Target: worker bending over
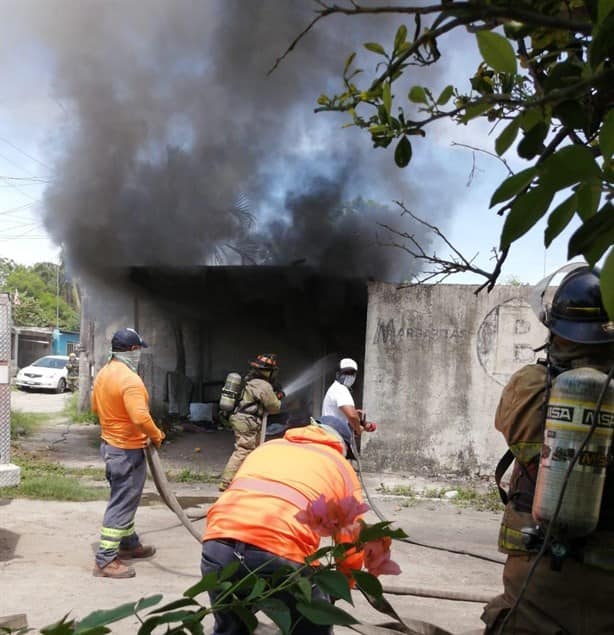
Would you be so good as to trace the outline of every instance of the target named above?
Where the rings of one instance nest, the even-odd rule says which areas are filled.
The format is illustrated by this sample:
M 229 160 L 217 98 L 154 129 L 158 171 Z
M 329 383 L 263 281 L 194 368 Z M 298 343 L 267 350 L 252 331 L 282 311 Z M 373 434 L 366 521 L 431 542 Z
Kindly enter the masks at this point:
M 212 571 L 218 572 L 234 561 L 242 563 L 231 580 L 238 581 L 257 568 L 259 575 L 269 576 L 282 567 L 300 568 L 319 547 L 320 535 L 307 525 L 297 520 L 296 515 L 322 495 L 328 501 L 338 502 L 347 497 L 353 497 L 361 504 L 363 500 L 358 478 L 346 456 L 350 456 L 353 436 L 348 423 L 333 417 L 324 417 L 308 426 L 287 430 L 283 439 L 269 441 L 259 447 L 246 458 L 227 490 L 209 510 L 202 551 L 201 570 L 203 576 Z M 296 610 L 296 599 L 289 594 L 280 594 L 279 598 L 287 605 L 291 613 L 294 635 L 330 635 L 332 628 L 311 623 Z M 232 611 L 217 611 L 215 615 L 214 635 L 243 635 L 250 631 Z M 345 571 L 361 568 L 363 557 L 361 552 L 350 551 L 338 568 Z M 314 598 L 329 600 L 319 589 L 313 588 Z M 345 542 L 354 542 L 358 535 L 343 536 Z M 213 605 L 219 593 L 214 591 L 209 594 Z

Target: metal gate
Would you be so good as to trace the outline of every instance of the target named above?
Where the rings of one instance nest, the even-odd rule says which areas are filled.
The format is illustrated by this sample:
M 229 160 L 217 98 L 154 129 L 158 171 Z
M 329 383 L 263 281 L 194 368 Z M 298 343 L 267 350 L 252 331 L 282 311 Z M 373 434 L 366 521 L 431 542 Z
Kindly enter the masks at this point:
M 10 463 L 10 392 L 11 388 L 10 381 L 11 339 L 11 308 L 8 294 L 0 294 L 0 487 L 18 485 L 20 481 L 20 468 Z

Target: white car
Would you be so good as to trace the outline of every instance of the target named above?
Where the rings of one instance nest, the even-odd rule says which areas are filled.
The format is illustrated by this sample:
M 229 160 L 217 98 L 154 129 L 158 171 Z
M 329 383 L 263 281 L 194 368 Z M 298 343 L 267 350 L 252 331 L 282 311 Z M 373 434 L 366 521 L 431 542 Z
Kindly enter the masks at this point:
M 62 393 L 66 390 L 67 380 L 67 372 L 66 365 L 68 360 L 68 356 L 56 355 L 48 355 L 37 360 L 30 365 L 20 370 L 17 374 L 15 380 L 15 384 L 20 390 L 35 389 L 48 389 L 53 390 L 57 393 Z

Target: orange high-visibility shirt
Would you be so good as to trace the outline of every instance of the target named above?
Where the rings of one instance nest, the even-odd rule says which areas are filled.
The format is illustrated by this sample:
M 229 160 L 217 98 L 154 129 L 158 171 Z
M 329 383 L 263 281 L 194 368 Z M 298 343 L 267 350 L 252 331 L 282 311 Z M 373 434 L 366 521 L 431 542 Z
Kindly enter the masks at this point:
M 208 511 L 204 539 L 232 539 L 248 543 L 292 561 L 303 564 L 306 558 L 319 548 L 320 536 L 306 525 L 296 520 L 295 516 L 300 509 L 306 507 L 305 500 L 314 501 L 322 494 L 328 500 L 338 500 L 353 495 L 359 502 L 363 502 L 361 487 L 356 474 L 351 465 L 341 454 L 341 444 L 316 425 L 288 430 L 283 439 L 266 442 L 251 453 L 242 464 L 233 482 L 240 487 L 231 486 Z M 347 556 L 343 564 L 343 569 L 361 569 L 363 554 L 354 552 Z M 357 530 L 353 535 L 344 537 L 349 541 L 357 539 Z M 250 482 L 256 482 L 257 486 L 250 489 Z M 275 490 L 278 484 L 283 497 Z
M 158 445 L 166 435 L 157 427 L 149 412 L 149 397 L 142 379 L 123 362 L 113 359 L 100 370 L 95 379 L 92 397 L 92 409 L 99 417 L 102 439 L 115 447 L 126 449 L 136 449 L 146 447 L 148 438 Z

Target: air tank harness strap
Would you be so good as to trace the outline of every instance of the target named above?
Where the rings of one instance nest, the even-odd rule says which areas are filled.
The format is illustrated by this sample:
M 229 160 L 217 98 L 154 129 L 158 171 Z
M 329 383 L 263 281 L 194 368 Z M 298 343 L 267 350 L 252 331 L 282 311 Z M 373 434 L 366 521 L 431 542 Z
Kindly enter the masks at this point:
M 497 464 L 495 471 L 495 479 L 500 497 L 504 505 L 507 505 L 509 500 L 507 492 L 502 488 L 501 483 L 502 478 L 515 458 L 513 453 L 508 449 Z

